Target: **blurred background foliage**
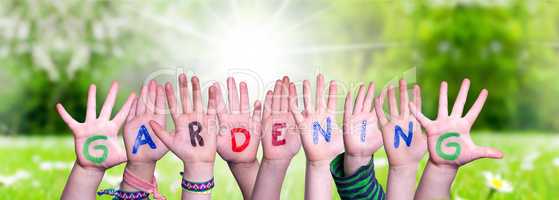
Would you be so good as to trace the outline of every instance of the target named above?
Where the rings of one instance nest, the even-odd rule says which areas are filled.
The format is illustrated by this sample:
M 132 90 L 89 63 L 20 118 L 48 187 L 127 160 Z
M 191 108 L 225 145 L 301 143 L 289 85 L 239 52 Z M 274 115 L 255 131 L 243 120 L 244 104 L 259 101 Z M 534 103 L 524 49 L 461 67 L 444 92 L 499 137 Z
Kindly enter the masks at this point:
M 254 15 L 276 11 L 273 16 L 298 23 L 297 29 L 289 34 L 296 35 L 291 43 L 297 44 L 286 60 L 294 60 L 290 65 L 250 66 L 254 71 L 266 72 L 272 68 L 285 69 L 280 71 L 292 76 L 317 67 L 331 78 L 347 82 L 374 80 L 378 86 L 386 86 L 402 76 L 412 83 L 419 83 L 423 90 L 424 109 L 428 116 L 434 117 L 440 81 L 449 81 L 449 102 L 453 102 L 461 80 L 469 77 L 472 81 L 468 105 L 472 104 L 481 88 L 488 88 L 490 96 L 475 127 L 479 129 L 504 130 L 539 130 L 553 132 L 559 131 L 559 81 L 556 77 L 559 73 L 559 2 L 545 0 L 531 1 L 506 0 L 492 1 L 471 0 L 449 1 L 412 1 L 358 0 L 347 1 L 325 0 L 315 1 L 293 0 L 288 7 L 280 0 L 262 2 L 253 7 L 254 2 L 236 1 L 242 9 L 236 12 Z M 205 43 L 204 33 L 196 30 L 212 30 L 213 19 L 232 14 L 230 2 L 197 0 L 183 1 L 33 1 L 5 0 L 0 2 L 0 93 L 0 134 L 57 134 L 68 131 L 54 110 L 55 103 L 61 101 L 79 121 L 84 116 L 86 89 L 89 84 L 98 83 L 98 103 L 102 101 L 111 79 L 124 83 L 120 99 L 139 86 L 150 73 L 163 67 L 192 66 L 201 75 L 214 73 L 213 69 L 228 68 L 227 64 L 218 66 L 207 60 L 214 60 L 215 49 Z M 270 77 L 279 77 L 284 73 L 270 73 Z M 221 26 L 229 25 L 226 20 Z

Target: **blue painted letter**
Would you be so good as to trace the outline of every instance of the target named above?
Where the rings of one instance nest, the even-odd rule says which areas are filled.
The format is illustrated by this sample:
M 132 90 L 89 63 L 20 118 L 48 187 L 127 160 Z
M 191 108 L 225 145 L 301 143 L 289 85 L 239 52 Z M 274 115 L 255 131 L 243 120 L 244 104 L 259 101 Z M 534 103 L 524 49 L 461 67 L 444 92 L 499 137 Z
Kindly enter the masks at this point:
M 136 140 L 133 146 L 133 150 L 132 153 L 135 154 L 137 153 L 139 146 L 146 144 L 148 144 L 151 149 L 156 149 L 156 145 L 155 144 L 151 138 L 147 129 L 144 125 L 142 125 L 139 130 L 137 135 Z
M 332 130 L 331 125 L 331 119 L 332 118 L 328 117 L 326 119 L 326 130 L 324 130 L 321 126 L 319 122 L 314 122 L 313 125 L 313 142 L 314 144 L 318 144 L 318 132 L 320 132 L 323 136 L 325 138 L 326 142 L 330 142 Z
M 413 136 L 413 124 L 410 120 L 408 128 L 408 135 L 405 134 L 400 126 L 398 125 L 395 126 L 395 132 L 394 147 L 397 148 L 399 147 L 400 141 L 400 136 L 402 137 L 408 147 L 412 144 L 411 143 Z
M 360 138 L 362 143 L 364 143 L 365 142 L 366 132 L 367 120 L 363 120 L 361 126 L 362 124 L 361 128 L 360 132 L 361 130 Z

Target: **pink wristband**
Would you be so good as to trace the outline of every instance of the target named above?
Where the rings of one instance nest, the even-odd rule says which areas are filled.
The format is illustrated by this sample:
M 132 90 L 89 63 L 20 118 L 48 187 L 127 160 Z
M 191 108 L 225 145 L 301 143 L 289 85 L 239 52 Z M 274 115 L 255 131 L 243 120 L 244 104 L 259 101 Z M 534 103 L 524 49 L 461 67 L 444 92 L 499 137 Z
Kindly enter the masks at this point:
M 157 189 L 157 182 L 155 176 L 153 178 L 153 182 L 149 183 L 139 178 L 129 171 L 125 170 L 124 172 L 123 181 L 130 185 L 131 186 L 137 189 L 145 192 L 152 193 L 155 199 L 160 200 L 165 200 L 165 197 L 160 194 Z

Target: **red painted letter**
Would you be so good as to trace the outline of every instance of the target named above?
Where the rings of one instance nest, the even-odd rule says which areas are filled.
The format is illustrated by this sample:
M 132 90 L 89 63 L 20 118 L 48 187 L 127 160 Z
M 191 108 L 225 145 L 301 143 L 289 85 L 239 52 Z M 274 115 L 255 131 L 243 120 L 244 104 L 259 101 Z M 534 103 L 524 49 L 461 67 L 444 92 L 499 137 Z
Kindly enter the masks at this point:
M 281 136 L 282 132 L 283 131 L 279 130 L 286 127 L 286 123 L 275 123 L 273 124 L 272 135 L 272 145 L 275 146 L 284 145 L 286 142 L 285 138 L 281 140 L 278 140 L 278 137 Z
M 233 152 L 240 152 L 244 150 L 248 145 L 250 141 L 250 136 L 249 131 L 243 128 L 233 128 L 232 130 L 231 128 L 231 133 L 232 141 L 231 139 L 232 144 L 232 148 Z M 241 133 L 243 134 L 245 138 L 244 143 L 239 146 L 237 144 L 236 140 L 235 133 Z

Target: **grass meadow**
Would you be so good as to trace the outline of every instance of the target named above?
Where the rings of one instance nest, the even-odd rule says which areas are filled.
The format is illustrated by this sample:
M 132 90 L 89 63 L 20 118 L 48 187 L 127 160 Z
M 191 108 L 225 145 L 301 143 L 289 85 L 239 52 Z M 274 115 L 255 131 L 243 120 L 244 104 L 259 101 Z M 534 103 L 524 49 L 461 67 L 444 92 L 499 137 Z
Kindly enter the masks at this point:
M 495 193 L 490 199 L 553 199 L 559 197 L 559 135 L 555 134 L 519 133 L 477 133 L 473 136 L 477 144 L 497 147 L 505 152 L 505 158 L 501 160 L 480 160 L 461 168 L 452 188 L 452 199 L 487 199 L 489 191 L 483 173 L 488 172 L 498 174 L 513 185 L 513 191 L 509 193 Z M 74 155 L 72 137 L 0 137 L 0 193 L 0 199 L 58 199 L 73 163 Z M 157 175 L 159 182 L 159 190 L 169 199 L 180 199 L 180 177 L 179 173 L 182 168 L 181 162 L 170 152 L 157 166 Z M 304 191 L 305 157 L 302 149 L 291 164 L 282 189 L 282 199 L 303 199 Z M 233 200 L 243 198 L 225 162 L 218 157 L 216 164 L 215 171 L 216 186 L 213 191 L 213 198 Z M 386 185 L 388 165 L 385 153 L 381 151 L 375 154 L 375 170 L 380 183 Z M 100 189 L 118 186 L 121 178 L 124 164 L 107 171 L 102 183 Z M 419 180 L 426 158 L 421 163 L 418 175 Z M 98 199 L 110 199 L 108 196 Z M 335 193 L 334 199 L 339 199 Z

